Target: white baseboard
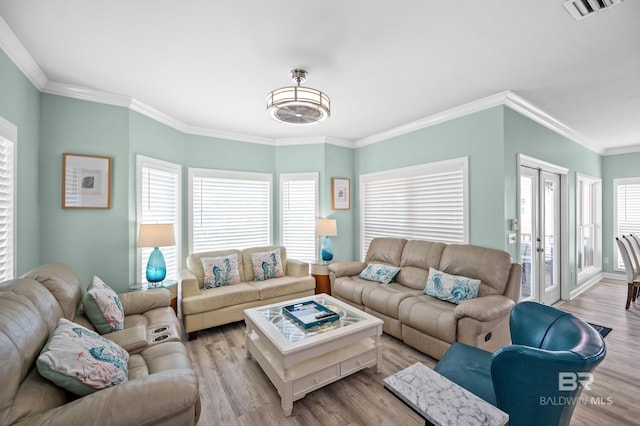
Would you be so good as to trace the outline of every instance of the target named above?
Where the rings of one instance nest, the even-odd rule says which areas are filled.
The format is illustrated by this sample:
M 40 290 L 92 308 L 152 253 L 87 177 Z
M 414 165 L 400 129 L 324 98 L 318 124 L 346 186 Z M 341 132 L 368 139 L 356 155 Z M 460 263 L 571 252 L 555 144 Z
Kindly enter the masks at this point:
M 586 281 L 577 288 L 570 292 L 569 300 L 572 300 L 599 282 L 605 277 L 603 273 L 598 273 Z

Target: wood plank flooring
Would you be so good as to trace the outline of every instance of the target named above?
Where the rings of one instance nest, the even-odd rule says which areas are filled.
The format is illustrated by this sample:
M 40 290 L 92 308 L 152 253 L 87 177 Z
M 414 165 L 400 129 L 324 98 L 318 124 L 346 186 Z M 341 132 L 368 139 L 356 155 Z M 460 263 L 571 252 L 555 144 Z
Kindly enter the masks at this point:
M 372 369 L 366 369 L 313 392 L 294 403 L 292 416 L 283 417 L 278 393 L 254 359 L 247 359 L 244 342 L 244 322 L 238 322 L 198 332 L 198 339 L 187 343 L 187 347 L 200 381 L 202 412 L 198 426 L 225 425 L 424 425 L 423 419 L 383 388 L 382 379 L 418 361 L 432 368 L 436 361 L 387 335 L 382 336 L 383 360 L 380 375 Z M 634 368 L 640 353 L 640 299 L 625 312 L 626 284 L 603 281 L 572 301 L 563 303 L 559 308 L 574 313 L 584 320 L 613 328 L 612 332 L 606 337 L 608 355 L 596 371 L 592 390 L 582 392 L 583 401 L 577 407 L 572 419 L 571 426 L 640 424 L 640 408 L 636 403 L 640 382 L 640 372 Z

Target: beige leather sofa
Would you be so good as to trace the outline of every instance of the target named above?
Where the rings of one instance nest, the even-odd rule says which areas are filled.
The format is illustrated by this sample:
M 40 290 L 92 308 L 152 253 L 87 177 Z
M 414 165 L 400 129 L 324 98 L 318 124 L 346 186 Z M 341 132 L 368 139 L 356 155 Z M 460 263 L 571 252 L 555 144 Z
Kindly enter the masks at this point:
M 364 262 L 339 262 L 329 265 L 332 295 L 383 320 L 383 331 L 434 358 L 439 360 L 452 344 L 458 341 L 490 351 L 510 343 L 510 336 L 508 327 L 509 315 L 520 295 L 521 265 L 512 263 L 509 253 L 498 250 L 469 245 L 447 245 L 442 243 L 394 238 L 377 238 L 372 241 Z M 458 305 L 423 294 L 430 267 L 447 273 L 481 280 L 477 298 L 463 301 Z M 383 284 L 358 278 L 360 273 L 371 262 L 401 267 L 400 272 L 390 284 Z
M 196 331 L 244 319 L 244 309 L 289 300 L 315 294 L 315 279 L 310 276 L 308 263 L 286 258 L 286 249 L 281 246 L 266 246 L 264 247 L 255 247 L 242 250 L 227 250 L 193 253 L 187 257 L 187 269 L 182 269 L 180 278 L 182 299 L 181 310 L 184 327 L 190 338 L 194 338 Z M 237 253 L 241 283 L 208 289 L 204 288 L 204 273 L 201 258 L 226 256 Z M 268 252 L 279 248 L 282 265 L 286 276 L 255 282 L 251 253 Z
M 198 420 L 200 409 L 198 381 L 183 343 L 173 340 L 172 336 L 153 341 L 159 335 L 167 335 L 166 330 L 162 334 L 152 333 L 156 328 L 180 326 L 174 312 L 169 306 L 171 296 L 167 290 L 126 293 L 119 295 L 125 312 L 125 330 L 103 335 L 131 350 L 128 365 L 128 381 L 79 398 L 40 376 L 35 363 L 37 356 L 62 317 L 92 329 L 91 323 L 81 313 L 81 283 L 72 269 L 64 264 L 52 264 L 39 267 L 20 278 L 0 283 L 0 374 L 2 385 L 0 389 L 0 425 L 194 425 Z

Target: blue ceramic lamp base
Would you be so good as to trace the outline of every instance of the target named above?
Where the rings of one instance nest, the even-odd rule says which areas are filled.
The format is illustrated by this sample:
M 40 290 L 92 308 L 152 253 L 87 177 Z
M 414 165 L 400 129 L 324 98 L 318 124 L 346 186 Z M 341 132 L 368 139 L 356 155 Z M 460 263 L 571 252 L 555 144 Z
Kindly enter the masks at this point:
M 148 282 L 152 284 L 163 281 L 166 276 L 166 266 L 163 254 L 156 246 L 149 257 L 146 270 L 146 278 Z
M 323 262 L 331 262 L 334 256 L 334 250 L 331 242 L 329 238 L 330 237 L 325 236 L 322 241 L 321 248 L 321 258 Z

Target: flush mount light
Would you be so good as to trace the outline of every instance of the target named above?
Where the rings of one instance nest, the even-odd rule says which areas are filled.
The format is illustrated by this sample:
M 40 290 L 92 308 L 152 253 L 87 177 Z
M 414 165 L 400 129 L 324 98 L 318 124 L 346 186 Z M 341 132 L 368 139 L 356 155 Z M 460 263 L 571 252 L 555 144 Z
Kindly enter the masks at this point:
M 267 112 L 274 120 L 286 123 L 295 124 L 312 124 L 321 122 L 330 116 L 330 99 L 326 94 L 319 90 L 301 86 L 300 84 L 306 81 L 307 71 L 300 69 L 295 69 L 291 71 L 291 77 L 296 86 L 290 86 L 284 87 L 274 90 L 267 95 Z

